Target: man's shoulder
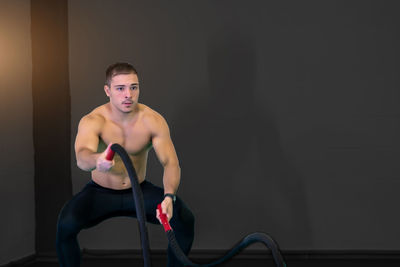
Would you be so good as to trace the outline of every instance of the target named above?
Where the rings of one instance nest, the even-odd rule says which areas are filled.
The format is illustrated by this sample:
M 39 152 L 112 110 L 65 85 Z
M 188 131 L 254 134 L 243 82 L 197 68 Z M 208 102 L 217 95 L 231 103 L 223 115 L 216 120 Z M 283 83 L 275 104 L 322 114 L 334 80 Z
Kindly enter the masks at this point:
M 142 104 L 139 105 L 141 105 L 142 115 L 143 121 L 144 119 L 147 123 L 148 122 L 154 123 L 152 122 L 157 122 L 157 120 L 163 119 L 163 117 L 160 113 L 146 105 Z
M 81 118 L 81 123 L 95 125 L 100 125 L 104 124 L 105 120 L 105 104 L 94 109 L 89 113 L 85 115 Z
M 163 124 L 166 124 L 166 122 L 164 118 L 160 113 L 153 109 L 143 104 L 141 104 L 142 116 L 142 120 L 145 125 L 150 128 L 158 127 Z

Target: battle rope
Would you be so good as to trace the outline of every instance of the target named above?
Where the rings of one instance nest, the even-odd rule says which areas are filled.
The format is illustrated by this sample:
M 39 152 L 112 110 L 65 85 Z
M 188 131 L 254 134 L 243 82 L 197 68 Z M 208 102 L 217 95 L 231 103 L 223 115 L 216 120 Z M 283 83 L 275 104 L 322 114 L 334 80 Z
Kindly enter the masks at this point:
M 201 266 L 208 267 L 215 266 L 224 262 L 231 258 L 243 249 L 251 244 L 258 242 L 263 244 L 270 249 L 276 266 L 281 267 L 286 267 L 286 265 L 275 241 L 269 236 L 267 234 L 258 232 L 250 234 L 243 239 L 236 245 L 223 257 L 211 263 L 202 265 L 191 262 L 181 249 L 177 241 L 174 233 L 168 221 L 166 214 L 162 213 L 161 207 L 160 203 L 157 208 L 160 213 L 160 218 L 165 231 L 167 235 L 168 240 L 173 252 L 180 262 L 186 266 Z M 123 147 L 118 144 L 113 144 L 105 157 L 109 160 L 112 160 L 115 152 L 120 156 L 128 172 L 131 181 L 136 210 L 140 233 L 144 262 L 145 267 L 151 267 L 150 252 L 144 204 L 143 197 L 139 184 L 136 172 L 129 156 Z
M 118 144 L 113 144 L 107 154 L 106 157 L 107 160 L 112 160 L 115 152 L 120 156 L 127 170 L 129 177 L 131 181 L 133 197 L 135 202 L 136 213 L 139 226 L 140 237 L 141 241 L 142 251 L 144 262 L 144 267 L 151 267 L 150 250 L 149 242 L 148 233 L 146 225 L 146 220 L 144 204 L 143 196 L 138 180 L 137 175 L 132 162 L 129 156 L 123 147 Z

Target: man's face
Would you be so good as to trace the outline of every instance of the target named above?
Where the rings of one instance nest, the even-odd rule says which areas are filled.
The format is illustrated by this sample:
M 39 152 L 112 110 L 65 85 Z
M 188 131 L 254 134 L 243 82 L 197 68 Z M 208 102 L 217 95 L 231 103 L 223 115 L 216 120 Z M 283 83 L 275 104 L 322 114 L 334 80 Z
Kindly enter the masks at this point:
M 112 77 L 111 81 L 110 86 L 106 85 L 104 87 L 106 94 L 110 99 L 110 103 L 119 110 L 124 113 L 128 113 L 132 111 L 136 106 L 138 102 L 139 94 L 139 85 L 138 78 L 136 74 L 130 73 L 132 74 L 120 74 Z

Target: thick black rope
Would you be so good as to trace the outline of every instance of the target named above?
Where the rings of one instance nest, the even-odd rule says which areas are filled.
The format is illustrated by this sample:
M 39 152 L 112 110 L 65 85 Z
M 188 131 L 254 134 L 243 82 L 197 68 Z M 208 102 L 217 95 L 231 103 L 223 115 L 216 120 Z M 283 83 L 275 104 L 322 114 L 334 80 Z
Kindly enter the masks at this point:
M 271 237 L 264 233 L 253 233 L 245 237 L 236 245 L 223 257 L 211 263 L 202 265 L 191 262 L 189 258 L 182 251 L 177 241 L 173 230 L 166 231 L 166 233 L 173 252 L 180 262 L 187 266 L 201 266 L 208 267 L 215 266 L 224 262 L 231 258 L 243 249 L 253 243 L 263 243 L 266 247 L 270 249 L 276 266 L 281 267 L 287 267 L 280 252 L 277 244 Z M 145 267 L 151 267 L 150 252 L 145 212 L 143 196 L 139 184 L 135 169 L 129 156 L 123 147 L 118 144 L 113 144 L 110 149 L 118 154 L 119 154 L 128 172 L 131 181 L 137 216 L 139 227 Z
M 131 181 L 133 196 L 135 203 L 136 212 L 138 221 L 143 257 L 144 263 L 144 267 L 151 267 L 150 249 L 149 242 L 148 233 L 146 225 L 146 219 L 144 203 L 142 191 L 141 191 L 136 172 L 132 162 L 129 156 L 123 147 L 118 144 L 114 144 L 111 146 L 111 150 L 117 153 L 121 158 L 127 170 L 129 177 Z
M 173 230 L 167 232 L 169 243 L 172 248 L 175 255 L 179 260 L 182 263 L 186 266 L 196 266 L 207 267 L 216 266 L 230 259 L 238 253 L 243 249 L 250 245 L 254 243 L 262 243 L 271 250 L 275 264 L 279 267 L 286 267 L 286 265 L 276 243 L 267 234 L 258 232 L 250 234 L 243 239 L 236 245 L 225 255 L 219 259 L 213 262 L 206 264 L 197 264 L 192 262 L 183 252 L 180 248 L 176 240 Z

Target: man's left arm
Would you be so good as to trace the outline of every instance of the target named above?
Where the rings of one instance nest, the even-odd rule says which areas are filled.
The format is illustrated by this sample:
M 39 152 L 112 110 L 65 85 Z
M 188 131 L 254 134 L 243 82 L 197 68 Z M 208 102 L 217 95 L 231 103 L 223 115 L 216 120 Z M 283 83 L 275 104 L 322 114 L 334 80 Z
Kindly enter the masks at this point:
M 178 189 L 180 182 L 180 178 L 181 172 L 178 159 L 172 140 L 171 140 L 169 128 L 166 121 L 161 115 L 157 114 L 159 116 L 156 116 L 152 126 L 152 141 L 153 147 L 158 158 L 164 169 L 163 174 L 163 178 L 164 194 L 171 194 L 175 195 Z M 161 205 L 163 212 L 167 214 L 169 221 L 172 217 L 173 213 L 173 201 L 171 197 L 165 197 Z M 158 210 L 157 212 L 157 218 L 158 216 Z

